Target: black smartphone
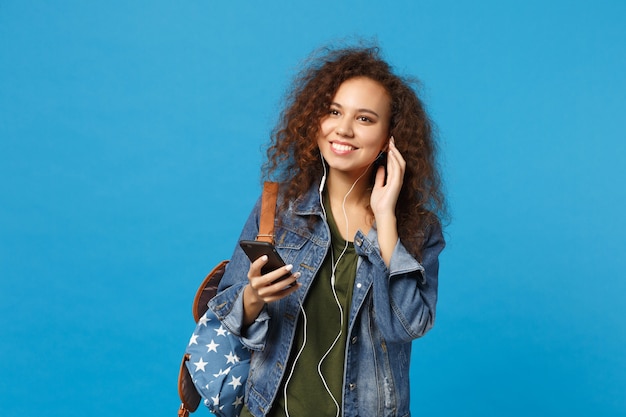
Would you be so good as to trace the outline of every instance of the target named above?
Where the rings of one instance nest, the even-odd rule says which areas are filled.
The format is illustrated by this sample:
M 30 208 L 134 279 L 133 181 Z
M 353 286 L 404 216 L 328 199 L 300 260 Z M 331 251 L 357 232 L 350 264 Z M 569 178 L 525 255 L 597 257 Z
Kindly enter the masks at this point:
M 267 242 L 252 240 L 241 240 L 240 245 L 242 249 L 247 255 L 251 262 L 255 261 L 265 254 L 268 258 L 268 262 L 262 267 L 261 274 L 266 274 L 286 265 L 285 263 L 276 250 L 273 244 Z M 291 271 L 280 278 L 275 281 L 279 281 L 290 276 Z

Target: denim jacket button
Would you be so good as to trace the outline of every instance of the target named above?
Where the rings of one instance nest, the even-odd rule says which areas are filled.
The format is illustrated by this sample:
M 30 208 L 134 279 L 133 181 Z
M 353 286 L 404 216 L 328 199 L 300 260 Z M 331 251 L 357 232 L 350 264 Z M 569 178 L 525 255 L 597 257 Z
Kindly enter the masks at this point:
M 352 392 L 356 387 L 356 384 L 355 383 L 351 383 L 350 385 L 349 383 L 349 388 Z
M 355 336 L 351 339 L 351 343 L 354 344 L 357 342 L 358 338 Z
M 362 246 L 363 242 L 362 238 L 358 237 L 354 240 L 354 242 L 358 247 Z

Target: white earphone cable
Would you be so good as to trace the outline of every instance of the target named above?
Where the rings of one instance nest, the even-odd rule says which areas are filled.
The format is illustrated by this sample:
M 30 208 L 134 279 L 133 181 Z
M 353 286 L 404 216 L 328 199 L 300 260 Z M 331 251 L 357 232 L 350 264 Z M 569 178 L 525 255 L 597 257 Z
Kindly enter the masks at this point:
M 340 325 L 339 332 L 330 347 L 324 354 L 318 363 L 317 370 L 323 384 L 326 390 L 336 407 L 336 417 L 339 417 L 341 410 L 339 403 L 332 393 L 322 372 L 322 364 L 340 339 L 343 333 L 344 316 L 344 312 L 335 287 L 335 273 L 340 261 L 346 252 L 349 246 L 349 241 L 345 240 L 345 245 L 335 263 L 332 244 L 330 248 L 331 262 L 331 286 L 334 298 L 339 310 L 340 316 Z M 307 320 L 306 313 L 301 300 L 299 300 L 300 306 L 303 316 L 303 322 L 304 328 L 302 345 L 297 353 L 290 371 L 284 385 L 283 391 L 285 411 L 286 417 L 290 417 L 288 410 L 288 404 L 287 387 L 293 375 L 297 362 L 301 355 L 306 345 L 307 339 Z M 344 197 L 342 203 L 342 209 L 346 226 L 345 232 L 347 237 L 349 233 L 349 221 L 345 205 L 348 197 L 358 182 L 365 174 L 369 170 L 369 166 L 355 181 Z M 323 191 L 326 181 L 327 171 L 323 156 L 320 151 L 324 171 L 320 182 L 319 191 L 320 203 L 323 215 L 325 221 L 327 221 L 327 214 L 323 202 Z
M 335 286 L 335 273 L 340 261 L 346 252 L 349 246 L 349 241 L 345 240 L 345 245 L 336 262 L 335 263 L 332 245 L 330 250 L 331 260 L 331 286 L 334 298 L 340 313 L 340 325 L 339 332 L 331 345 L 322 357 L 318 363 L 317 370 L 323 384 L 326 390 L 336 407 L 336 417 L 340 416 L 341 408 L 337 400 L 332 393 L 322 372 L 322 364 L 340 339 L 343 333 L 344 315 L 343 308 L 339 300 Z M 358 182 L 368 170 L 366 169 L 355 181 L 344 197 L 342 204 L 342 209 L 346 226 L 346 231 L 345 229 L 346 238 L 349 234 L 349 221 L 345 205 L 348 197 Z M 322 209 L 326 219 L 326 214 L 322 200 L 322 190 L 320 186 L 320 198 Z M 323 178 L 325 180 L 325 174 Z

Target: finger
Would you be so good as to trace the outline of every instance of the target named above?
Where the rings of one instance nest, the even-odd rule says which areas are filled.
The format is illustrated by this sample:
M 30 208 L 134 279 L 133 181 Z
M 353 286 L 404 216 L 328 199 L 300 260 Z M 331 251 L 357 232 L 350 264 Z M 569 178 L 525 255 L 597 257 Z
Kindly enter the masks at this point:
M 252 264 L 250 269 L 248 278 L 252 286 L 260 292 L 263 287 L 267 287 L 283 277 L 290 275 L 293 265 L 286 265 L 263 275 L 261 269 L 267 262 L 267 257 L 264 255 Z
M 379 167 L 378 167 L 376 172 L 374 184 L 374 188 L 379 188 L 384 186 L 385 184 L 385 168 L 381 166 Z
M 301 286 L 301 284 L 296 282 L 292 285 L 288 287 L 283 288 L 277 292 L 267 296 L 268 297 L 264 297 L 264 302 L 269 303 L 282 299 L 298 290 Z
M 402 156 L 402 154 L 399 150 L 395 145 L 395 140 L 391 140 L 393 141 L 390 141 L 389 154 L 393 157 L 399 162 L 403 165 L 405 164 L 405 160 Z
M 261 272 L 262 267 L 267 263 L 268 259 L 267 255 L 263 255 L 251 263 L 250 270 L 251 272 L 255 272 L 253 276 L 258 276 L 262 275 Z
M 287 287 L 292 286 L 297 283 L 297 279 L 301 276 L 300 272 L 295 273 L 288 276 L 283 276 L 275 280 L 269 285 L 265 288 L 270 292 L 278 293 L 283 291 Z
M 268 260 L 267 255 L 263 255 L 250 264 L 250 267 L 248 273 L 248 278 L 251 284 L 254 289 L 258 289 L 272 281 L 263 278 L 263 273 L 262 269 L 267 264 Z
M 398 177 L 398 173 L 401 169 L 397 156 L 397 150 L 395 148 L 388 153 L 387 164 L 387 172 L 388 176 L 387 181 L 388 183 Z
M 398 191 L 401 187 L 403 182 L 405 167 L 404 162 L 399 154 L 390 152 L 388 159 L 388 165 L 387 186 L 389 190 L 394 190 Z
M 293 265 L 289 264 L 291 265 L 286 265 L 268 273 L 262 276 L 263 281 L 269 286 L 277 281 L 285 279 L 296 274 L 291 274 L 292 268 L 293 270 Z
M 282 298 L 297 290 L 301 285 L 296 281 L 300 276 L 299 272 L 276 280 L 269 285 L 262 287 L 259 291 L 259 296 L 266 302 L 271 302 Z
M 301 286 L 303 284 L 297 283 L 299 282 L 294 282 L 291 286 L 284 288 L 279 294 L 280 298 L 286 297 L 287 296 L 293 293 L 298 290 Z
M 392 169 L 396 168 L 403 174 L 406 167 L 406 162 L 402 156 L 399 150 L 394 146 L 390 150 L 388 154 L 388 163 Z

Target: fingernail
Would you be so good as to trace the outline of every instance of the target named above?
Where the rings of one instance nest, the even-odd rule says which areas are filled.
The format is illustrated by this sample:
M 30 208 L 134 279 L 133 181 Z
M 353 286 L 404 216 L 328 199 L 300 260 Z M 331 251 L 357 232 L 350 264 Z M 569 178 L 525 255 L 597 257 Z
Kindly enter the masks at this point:
M 267 261 L 268 257 L 267 255 L 264 255 L 260 258 L 264 261 Z
M 301 272 L 297 272 L 293 275 L 297 278 L 296 279 L 300 277 L 301 276 Z
M 291 271 L 293 269 L 293 265 L 291 264 L 287 265 L 286 264 L 285 268 L 287 271 Z

